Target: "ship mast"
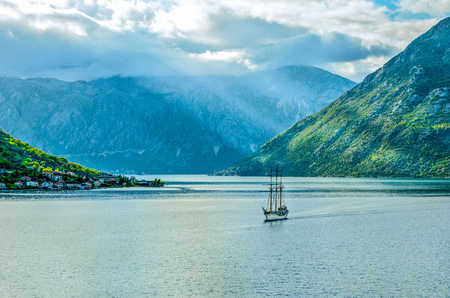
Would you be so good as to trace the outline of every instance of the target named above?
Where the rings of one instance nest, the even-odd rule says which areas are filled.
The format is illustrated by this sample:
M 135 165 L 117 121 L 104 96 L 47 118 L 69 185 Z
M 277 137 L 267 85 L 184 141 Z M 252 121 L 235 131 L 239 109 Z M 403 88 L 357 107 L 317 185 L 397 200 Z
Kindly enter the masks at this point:
M 272 194 L 273 189 L 272 174 L 272 169 L 271 167 L 270 176 L 270 183 L 269 190 L 270 188 L 269 204 L 269 208 L 271 214 L 272 212 L 272 208 L 273 192 Z
M 282 182 L 282 176 L 280 171 L 280 208 L 282 208 L 282 187 L 283 189 Z
M 278 168 L 276 168 L 275 185 L 275 211 L 279 210 L 278 209 L 277 207 L 278 195 Z

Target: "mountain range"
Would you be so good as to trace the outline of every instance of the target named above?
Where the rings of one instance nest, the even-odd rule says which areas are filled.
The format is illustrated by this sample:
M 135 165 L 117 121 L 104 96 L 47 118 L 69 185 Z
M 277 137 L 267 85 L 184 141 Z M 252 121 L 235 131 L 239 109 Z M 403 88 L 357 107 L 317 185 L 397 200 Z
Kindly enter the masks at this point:
M 318 68 L 307 66 L 290 66 L 274 70 L 255 72 L 243 76 L 153 77 L 113 77 L 89 81 L 69 82 L 45 78 L 24 79 L 0 77 L 0 103 L 2 110 L 0 117 L 0 127 L 20 139 L 49 153 L 62 156 L 81 164 L 106 171 L 134 173 L 207 173 L 224 168 L 252 153 L 262 144 L 297 121 L 327 105 L 344 92 L 356 84 L 351 81 Z
M 365 78 L 362 82 L 346 92 L 335 101 L 318 112 L 299 121 L 291 127 L 266 143 L 257 152 L 221 174 L 260 175 L 268 173 L 271 168 L 279 167 L 284 175 L 303 176 L 371 176 L 448 177 L 450 166 L 450 18 L 446 18 L 409 44 L 405 50 L 391 59 L 382 67 Z

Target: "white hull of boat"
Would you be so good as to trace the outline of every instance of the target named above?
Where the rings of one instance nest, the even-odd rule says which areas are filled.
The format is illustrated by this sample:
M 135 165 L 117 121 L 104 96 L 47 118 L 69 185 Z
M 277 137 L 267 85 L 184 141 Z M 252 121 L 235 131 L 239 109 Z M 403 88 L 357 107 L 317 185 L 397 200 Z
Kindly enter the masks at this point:
M 266 214 L 265 217 L 265 221 L 267 222 L 271 221 L 288 220 L 287 215 L 268 214 Z

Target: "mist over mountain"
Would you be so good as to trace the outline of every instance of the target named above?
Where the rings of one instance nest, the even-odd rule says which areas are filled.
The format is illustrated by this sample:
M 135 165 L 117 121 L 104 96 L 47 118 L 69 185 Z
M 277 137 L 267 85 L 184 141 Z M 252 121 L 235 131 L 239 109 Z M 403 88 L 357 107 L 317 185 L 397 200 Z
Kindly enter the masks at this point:
M 298 120 L 322 108 L 355 84 L 351 81 L 317 68 L 306 66 L 290 66 L 270 71 L 256 72 L 242 76 L 154 77 L 114 77 L 89 81 L 66 82 L 53 79 L 32 79 L 0 78 L 0 104 L 3 110 L 0 116 L 0 126 L 15 136 L 50 153 L 64 156 L 87 166 L 110 171 L 146 173 L 208 173 L 228 166 L 257 149 L 260 145 Z
M 380 69 L 366 77 L 364 81 L 345 93 L 338 99 L 317 113 L 302 120 L 261 147 L 256 153 L 224 172 L 224 174 L 259 175 L 269 172 L 271 167 L 279 167 L 285 175 L 304 176 L 398 176 L 421 177 L 448 177 L 450 166 L 450 18 L 446 18 L 415 40 L 402 52 L 390 60 Z

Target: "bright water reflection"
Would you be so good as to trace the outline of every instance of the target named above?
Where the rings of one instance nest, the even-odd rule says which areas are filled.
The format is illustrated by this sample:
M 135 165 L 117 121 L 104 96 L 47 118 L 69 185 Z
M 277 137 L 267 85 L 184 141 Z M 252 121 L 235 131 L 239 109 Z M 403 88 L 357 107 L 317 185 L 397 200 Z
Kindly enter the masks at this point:
M 266 178 L 245 177 L 163 176 L 168 185 L 165 189 L 128 189 L 62 193 L 14 193 L 0 194 L 0 297 L 95 297 L 196 296 L 267 296 L 271 295 L 362 296 L 450 296 L 450 180 L 313 178 L 285 178 L 287 192 L 285 196 L 291 212 L 290 220 L 264 225 L 260 207 L 265 201 Z

